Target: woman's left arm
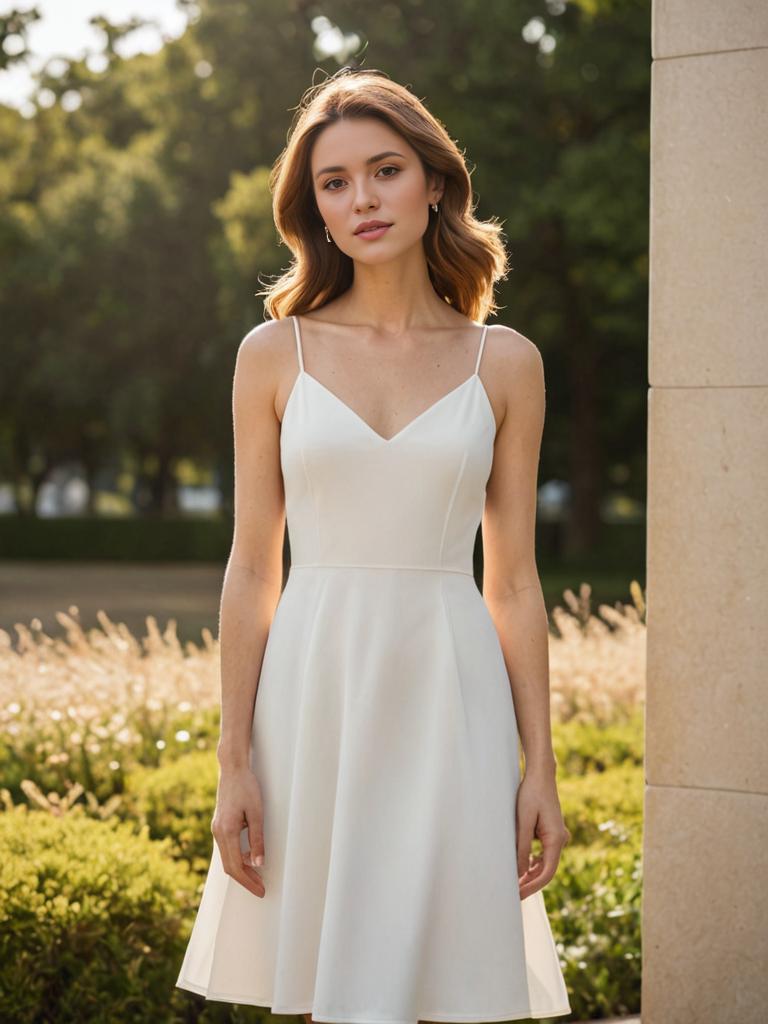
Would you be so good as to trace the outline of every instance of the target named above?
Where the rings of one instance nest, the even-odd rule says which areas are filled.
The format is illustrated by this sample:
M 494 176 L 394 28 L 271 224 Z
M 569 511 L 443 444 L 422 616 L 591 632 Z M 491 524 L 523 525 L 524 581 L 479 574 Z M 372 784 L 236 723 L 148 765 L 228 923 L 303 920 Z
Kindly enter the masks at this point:
M 516 718 L 525 760 L 525 773 L 517 792 L 516 809 L 517 852 L 521 899 L 544 887 L 555 874 L 563 847 L 571 837 L 563 821 L 556 784 L 556 762 L 551 737 L 547 613 L 535 559 L 535 533 L 538 467 L 545 414 L 545 388 L 543 362 L 538 347 L 517 332 L 499 325 L 492 332 L 502 342 L 490 347 L 485 366 L 493 382 L 493 401 L 504 409 L 496 437 L 493 466 L 487 487 L 482 529 L 484 560 L 483 595 L 498 633 L 510 681 Z M 541 839 L 543 854 L 532 858 L 531 847 L 534 837 Z

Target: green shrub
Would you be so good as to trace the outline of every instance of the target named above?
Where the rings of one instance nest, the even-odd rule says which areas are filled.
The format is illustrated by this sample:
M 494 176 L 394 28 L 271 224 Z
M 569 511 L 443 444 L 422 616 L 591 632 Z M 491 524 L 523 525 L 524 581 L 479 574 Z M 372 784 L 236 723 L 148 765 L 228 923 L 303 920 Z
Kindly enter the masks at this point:
M 173 843 L 175 856 L 187 861 L 196 872 L 207 870 L 212 850 L 211 821 L 214 813 L 218 778 L 218 763 L 215 751 L 192 751 L 156 769 L 138 768 L 126 777 L 126 790 L 120 812 L 122 817 L 129 816 L 146 825 L 152 838 L 169 838 Z
M 644 768 L 633 763 L 610 767 L 603 772 L 590 772 L 583 776 L 568 776 L 558 780 L 558 791 L 564 819 L 572 835 L 570 846 L 603 842 L 610 843 L 617 838 L 621 839 L 630 829 L 640 831 L 642 827 L 644 788 Z
M 140 704 L 125 711 L 117 711 L 112 703 L 101 709 L 100 714 L 85 726 L 74 716 L 65 715 L 61 710 L 30 701 L 24 704 L 0 733 L 0 779 L 15 803 L 23 799 L 21 780 L 30 779 L 44 791 L 65 793 L 72 784 L 79 783 L 102 803 L 125 790 L 125 774 L 138 767 L 155 768 L 187 756 L 192 751 L 216 750 L 218 738 L 220 713 L 218 708 L 180 708 L 166 701 L 150 708 Z
M 548 914 L 557 942 L 575 1020 L 590 1020 L 638 1013 L 640 1009 L 641 975 L 641 926 L 642 842 L 639 828 L 629 828 L 609 845 L 604 842 L 590 846 L 567 846 L 563 851 L 557 873 L 544 890 Z
M 155 1024 L 182 1019 L 172 1007 L 184 1005 L 173 989 L 193 917 L 199 879 L 186 866 L 171 859 L 168 844 L 150 841 L 145 829 L 138 835 L 131 826 L 113 819 L 100 822 L 74 810 L 58 818 L 20 805 L 0 814 L 0 990 L 4 992 L 0 1013 L 2 1019 L 19 1024 L 101 1021 L 111 1024 L 151 1020 Z
M 640 707 L 627 722 L 604 726 L 575 721 L 553 724 L 553 738 L 559 767 L 558 790 L 563 816 L 573 838 L 563 851 L 557 873 L 545 890 L 545 900 L 554 935 L 557 940 L 575 1020 L 589 1020 L 640 1012 L 641 963 L 642 834 L 644 798 L 643 735 L 644 713 Z
M 219 774 L 215 750 L 186 749 L 180 742 L 178 750 L 164 749 L 159 767 L 125 759 L 117 817 L 102 822 L 88 818 L 81 804 L 62 818 L 18 808 L 0 816 L 0 935 L 0 980 L 9 997 L 0 1006 L 0 1019 L 27 1022 L 102 1021 L 106 1024 L 150 1020 L 155 1024 L 269 1020 L 267 1010 L 206 1001 L 175 988 L 174 983 L 212 849 L 211 823 Z M 640 991 L 640 870 L 644 781 L 643 759 L 643 711 L 639 708 L 631 720 L 604 727 L 583 722 L 553 723 L 561 806 L 573 840 L 564 850 L 557 873 L 544 892 L 560 954 L 576 1020 L 638 1012 Z
M 554 722 L 552 726 L 553 745 L 558 765 L 564 775 L 583 775 L 589 771 L 602 771 L 613 766 L 626 763 L 641 765 L 644 759 L 644 710 L 642 706 L 633 711 L 628 719 L 608 726 L 572 719 L 565 723 Z

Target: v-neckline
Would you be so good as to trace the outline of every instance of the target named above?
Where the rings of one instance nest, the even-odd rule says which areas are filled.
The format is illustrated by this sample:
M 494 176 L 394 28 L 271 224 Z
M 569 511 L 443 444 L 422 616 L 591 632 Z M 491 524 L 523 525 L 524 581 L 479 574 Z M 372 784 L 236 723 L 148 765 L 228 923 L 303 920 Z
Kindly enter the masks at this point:
M 311 381 L 350 414 L 355 419 L 375 438 L 383 444 L 391 444 L 422 419 L 476 379 L 480 381 L 483 392 L 487 395 L 478 372 L 474 372 L 453 388 L 428 406 L 392 435 L 385 437 L 376 430 L 355 410 L 318 379 L 302 368 L 297 375 L 296 382 L 302 377 Z

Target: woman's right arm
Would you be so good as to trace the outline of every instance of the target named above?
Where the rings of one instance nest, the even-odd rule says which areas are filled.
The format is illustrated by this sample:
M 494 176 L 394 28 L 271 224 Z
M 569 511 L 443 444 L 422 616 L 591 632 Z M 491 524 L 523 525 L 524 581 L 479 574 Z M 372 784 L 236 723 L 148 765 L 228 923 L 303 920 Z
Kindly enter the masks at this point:
M 234 469 L 234 537 L 222 588 L 219 629 L 221 676 L 221 723 L 218 747 L 219 781 L 212 831 L 220 850 L 224 870 L 256 895 L 264 896 L 263 880 L 254 868 L 256 856 L 264 857 L 263 809 L 259 782 L 251 770 L 251 728 L 258 681 L 269 629 L 281 591 L 283 537 L 285 520 L 283 487 L 280 464 L 280 425 L 275 408 L 280 362 L 285 350 L 280 344 L 285 323 L 270 321 L 256 327 L 239 343 L 233 383 Z M 248 824 L 249 858 L 243 856 L 240 845 L 240 831 Z

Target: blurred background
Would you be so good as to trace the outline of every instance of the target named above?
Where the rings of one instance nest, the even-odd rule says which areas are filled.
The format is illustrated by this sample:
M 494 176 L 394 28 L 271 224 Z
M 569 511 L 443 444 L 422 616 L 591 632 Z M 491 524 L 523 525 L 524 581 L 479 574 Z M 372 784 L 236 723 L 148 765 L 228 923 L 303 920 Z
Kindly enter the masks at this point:
M 149 614 L 177 620 L 179 637 L 198 640 L 204 626 L 216 632 L 220 589 L 231 540 L 233 472 L 231 385 L 237 346 L 245 333 L 265 318 L 258 281 L 288 266 L 289 252 L 277 242 L 267 184 L 268 169 L 284 145 L 293 110 L 319 67 L 329 74 L 344 64 L 380 68 L 421 96 L 465 151 L 481 216 L 502 219 L 513 270 L 498 291 L 499 321 L 520 330 L 541 348 L 547 380 L 547 416 L 540 469 L 537 556 L 548 607 L 586 580 L 599 601 L 629 600 L 629 581 L 645 582 L 645 530 L 649 155 L 650 4 L 641 0 L 416 0 L 307 3 L 302 0 L 71 0 L 34 3 L 0 4 L 0 348 L 0 629 L 34 622 L 53 635 L 63 630 L 56 613 L 74 606 L 84 626 L 95 624 L 99 609 L 136 630 Z
M 512 268 L 498 291 L 499 320 L 528 336 L 543 352 L 548 411 L 540 463 L 537 558 L 550 617 L 549 653 L 552 724 L 561 806 L 572 838 L 544 895 L 576 1021 L 636 1013 L 640 1004 L 644 742 L 650 35 L 650 0 L 198 0 L 48 0 L 14 5 L 0 2 L 0 1019 L 16 1024 L 151 1021 L 155 1024 L 272 1024 L 269 1009 L 210 1001 L 174 987 L 212 853 L 211 819 L 217 795 L 220 676 L 217 609 L 233 528 L 232 380 L 238 343 L 265 315 L 256 291 L 291 260 L 274 231 L 267 180 L 304 89 L 345 64 L 381 69 L 423 98 L 466 154 L 480 217 L 502 220 Z M 482 549 L 478 540 L 475 569 L 482 581 Z

